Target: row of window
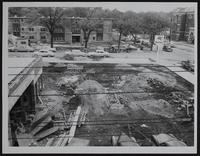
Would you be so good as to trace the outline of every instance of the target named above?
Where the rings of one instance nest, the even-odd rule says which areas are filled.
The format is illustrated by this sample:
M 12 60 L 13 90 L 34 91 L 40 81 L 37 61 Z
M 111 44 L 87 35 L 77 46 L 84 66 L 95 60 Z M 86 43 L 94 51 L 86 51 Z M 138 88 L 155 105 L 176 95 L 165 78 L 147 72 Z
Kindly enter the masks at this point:
M 40 31 L 46 31 L 46 28 L 41 28 Z M 34 28 L 29 28 L 29 31 L 34 31 Z M 24 31 L 24 28 L 22 26 L 21 30 Z
M 33 36 L 29 36 L 29 39 L 35 39 L 35 37 Z M 40 36 L 41 39 L 46 39 L 46 36 Z M 25 38 L 25 36 L 22 36 L 22 38 Z
M 64 41 L 64 36 L 55 36 L 54 39 L 54 41 Z

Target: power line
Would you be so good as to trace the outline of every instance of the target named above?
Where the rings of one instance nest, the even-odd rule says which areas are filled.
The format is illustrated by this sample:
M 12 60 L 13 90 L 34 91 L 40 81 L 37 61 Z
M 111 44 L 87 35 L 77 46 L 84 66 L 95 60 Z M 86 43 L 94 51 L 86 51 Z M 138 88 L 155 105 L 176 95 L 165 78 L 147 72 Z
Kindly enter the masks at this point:
M 59 136 L 55 137 L 56 138 L 68 138 L 79 137 L 94 138 L 100 137 L 113 136 L 121 136 L 119 135 L 123 136 L 123 134 L 119 133 L 107 134 L 103 135 L 105 134 L 101 135 L 103 134 L 99 135 L 98 134 L 92 135 L 90 135 L 91 133 L 90 134 L 86 133 L 83 133 L 80 135 L 75 134 L 75 136 L 61 136 L 63 137 Z M 24 138 L 16 138 L 19 139 L 38 139 L 42 140 L 42 138 L 35 137 L 31 138 L 30 137 L 26 137 Z M 191 134 L 195 132 L 192 131 L 187 131 L 183 132 L 180 132 L 186 134 Z M 153 134 L 151 133 L 141 132 L 144 134 Z M 179 132 L 175 132 L 172 134 L 179 134 Z M 7 139 L 12 140 L 12 138 L 9 138 Z M 89 135 L 82 135 L 84 134 L 88 134 Z M 126 136 L 125 134 L 124 136 Z
M 174 92 L 192 92 L 189 90 L 179 90 L 173 89 L 169 90 L 168 88 L 168 90 L 164 90 L 163 88 L 163 90 L 159 89 L 158 91 L 158 89 L 155 91 L 151 91 L 147 92 L 141 91 L 128 91 L 118 92 L 116 91 L 112 92 L 113 91 L 106 92 L 94 92 L 88 93 L 90 92 L 86 93 L 70 93 L 54 94 L 36 94 L 32 96 L 66 96 L 69 95 L 67 96 L 71 95 L 69 96 L 78 95 L 90 95 L 105 94 L 151 94 L 149 93 L 164 94 Z M 19 97 L 22 95 L 8 95 L 8 97 Z
M 147 120 L 149 119 L 132 119 L 135 121 L 129 120 L 113 120 L 101 121 L 95 120 L 97 121 L 86 121 L 85 120 L 84 125 L 89 126 L 97 126 L 110 125 L 114 125 L 121 124 L 119 125 L 126 124 L 135 124 L 152 123 L 162 123 L 164 122 L 160 120 L 162 119 Z M 67 123 L 71 124 L 69 125 L 72 126 L 76 126 L 77 121 L 72 121 L 66 122 L 68 121 L 59 122 L 59 123 L 55 121 L 53 121 L 51 122 L 58 123 L 57 127 L 61 127 L 65 125 Z M 188 119 L 191 120 L 191 118 L 181 118 L 179 119 L 164 119 L 168 122 L 170 122 L 166 120 L 170 120 L 172 122 L 183 122 L 183 119 L 188 120 Z M 37 127 L 44 127 L 47 125 L 44 123 L 51 123 L 49 122 L 40 122 L 45 124 L 44 125 L 36 126 Z M 9 127 L 11 124 L 12 123 L 9 123 Z
M 97 63 L 89 63 L 93 65 L 93 67 L 92 67 L 88 65 L 88 66 L 87 68 L 87 64 L 85 65 L 85 63 L 72 63 L 64 62 L 61 64 L 65 64 L 66 66 L 62 66 L 58 67 L 52 66 L 39 66 L 31 67 L 23 66 L 19 67 L 21 66 L 16 67 L 12 66 L 14 67 L 11 66 L 7 68 L 65 68 L 68 69 L 66 68 L 67 66 L 67 64 L 71 64 L 69 65 L 74 64 L 74 65 L 78 64 L 82 64 L 81 65 L 76 65 L 78 66 L 83 66 L 84 64 L 84 67 L 80 69 L 83 69 L 81 70 L 88 68 L 112 68 L 115 67 L 115 68 L 120 67 L 127 67 L 125 66 L 119 66 L 117 65 L 123 64 L 127 64 L 129 68 L 129 64 L 130 66 L 133 65 L 132 67 L 138 66 L 139 67 L 165 67 L 163 68 L 168 67 L 183 67 L 180 65 L 181 66 L 171 65 L 167 66 L 161 65 L 150 64 L 146 65 L 144 64 L 140 64 L 124 63 L 112 63 L 114 64 L 104 63 L 103 66 L 101 62 Z M 59 62 L 57 63 L 52 62 L 52 64 L 59 64 Z M 70 69 L 73 69 L 71 66 Z M 75 69 L 80 68 L 76 67 L 78 68 L 73 68 Z M 98 66 L 99 65 L 101 66 Z
M 99 75 L 105 74 L 112 75 L 116 75 L 120 76 L 120 74 L 136 74 L 134 73 L 130 73 L 130 71 L 118 72 L 90 72 L 92 73 L 88 72 L 80 72 L 76 71 L 78 72 L 70 72 L 66 74 L 77 74 L 75 73 L 84 74 L 91 74 L 96 75 L 101 74 Z M 16 74 L 8 74 L 8 76 L 17 75 L 56 75 L 54 74 L 59 75 L 64 75 L 67 73 L 60 73 L 52 72 L 54 73 L 50 72 L 52 73 L 48 73 L 34 74 L 20 74 L 22 73 Z M 134 71 L 133 69 L 133 72 L 142 73 L 158 73 L 162 72 L 160 73 L 173 72 L 189 72 L 187 71 L 178 70 L 176 71 L 169 71 L 171 70 L 167 71 L 162 71 L 148 72 Z

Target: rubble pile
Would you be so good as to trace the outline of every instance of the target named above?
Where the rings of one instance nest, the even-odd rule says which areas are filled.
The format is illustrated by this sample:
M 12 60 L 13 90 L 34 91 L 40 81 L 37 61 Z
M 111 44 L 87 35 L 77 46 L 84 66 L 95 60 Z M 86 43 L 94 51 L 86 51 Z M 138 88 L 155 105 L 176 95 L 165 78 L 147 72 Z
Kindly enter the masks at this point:
M 108 111 L 109 103 L 107 94 L 104 94 L 105 92 L 105 88 L 100 84 L 96 81 L 92 80 L 86 80 L 78 86 L 75 92 L 75 93 L 79 94 L 83 94 L 84 95 L 79 95 L 81 99 L 81 104 L 83 105 L 82 107 L 85 111 L 86 112 L 92 112 L 96 114 L 97 115 L 102 115 L 106 112 Z M 103 94 L 99 94 L 102 93 L 104 93 Z M 90 93 L 92 94 L 89 94 Z
M 139 107 L 147 112 L 152 114 L 157 115 L 168 118 L 173 118 L 174 116 L 174 112 L 172 106 L 166 101 L 162 99 L 156 100 L 153 99 L 151 100 L 135 101 L 131 102 L 131 106 L 129 106 L 133 109 L 138 109 L 138 107 Z
M 149 78 L 148 77 L 147 82 L 153 89 L 160 91 L 169 91 L 169 87 L 168 87 L 161 81 L 157 79 L 153 78 Z
M 178 111 L 181 111 L 182 110 L 187 112 L 187 114 L 185 115 L 189 116 L 194 113 L 194 98 L 188 98 L 186 99 L 184 95 L 182 94 L 184 93 L 177 92 L 173 92 L 171 93 L 166 95 L 166 98 L 170 100 L 168 101 L 175 106 Z

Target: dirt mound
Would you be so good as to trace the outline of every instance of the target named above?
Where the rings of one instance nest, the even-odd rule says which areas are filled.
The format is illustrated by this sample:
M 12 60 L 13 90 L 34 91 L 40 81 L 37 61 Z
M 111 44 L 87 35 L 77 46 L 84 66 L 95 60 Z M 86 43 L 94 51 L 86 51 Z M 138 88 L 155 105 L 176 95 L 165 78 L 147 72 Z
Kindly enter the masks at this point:
M 166 101 L 162 99 L 157 100 L 153 100 L 154 99 L 150 100 L 138 101 L 131 102 L 131 103 L 130 107 L 135 110 L 138 110 L 140 108 L 144 110 L 149 113 L 161 116 L 168 118 L 173 118 L 174 116 L 174 111 L 172 106 Z
M 97 115 L 103 115 L 106 111 L 107 113 L 108 109 L 109 103 L 108 98 L 106 94 L 92 94 L 88 95 L 89 94 L 85 95 L 80 95 L 82 107 L 83 110 L 90 113 L 91 112 Z M 96 81 L 92 80 L 86 80 L 78 86 L 75 92 L 78 94 L 95 93 L 105 93 L 105 90 L 103 86 Z

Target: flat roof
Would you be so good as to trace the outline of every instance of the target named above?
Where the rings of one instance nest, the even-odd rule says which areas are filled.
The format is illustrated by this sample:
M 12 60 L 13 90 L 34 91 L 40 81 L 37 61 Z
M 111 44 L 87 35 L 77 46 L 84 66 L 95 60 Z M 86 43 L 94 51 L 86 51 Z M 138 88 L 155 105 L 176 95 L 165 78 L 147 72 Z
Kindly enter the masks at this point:
M 28 65 L 36 58 L 8 58 L 8 83 L 9 83 L 22 71 L 27 67 L 28 67 Z

